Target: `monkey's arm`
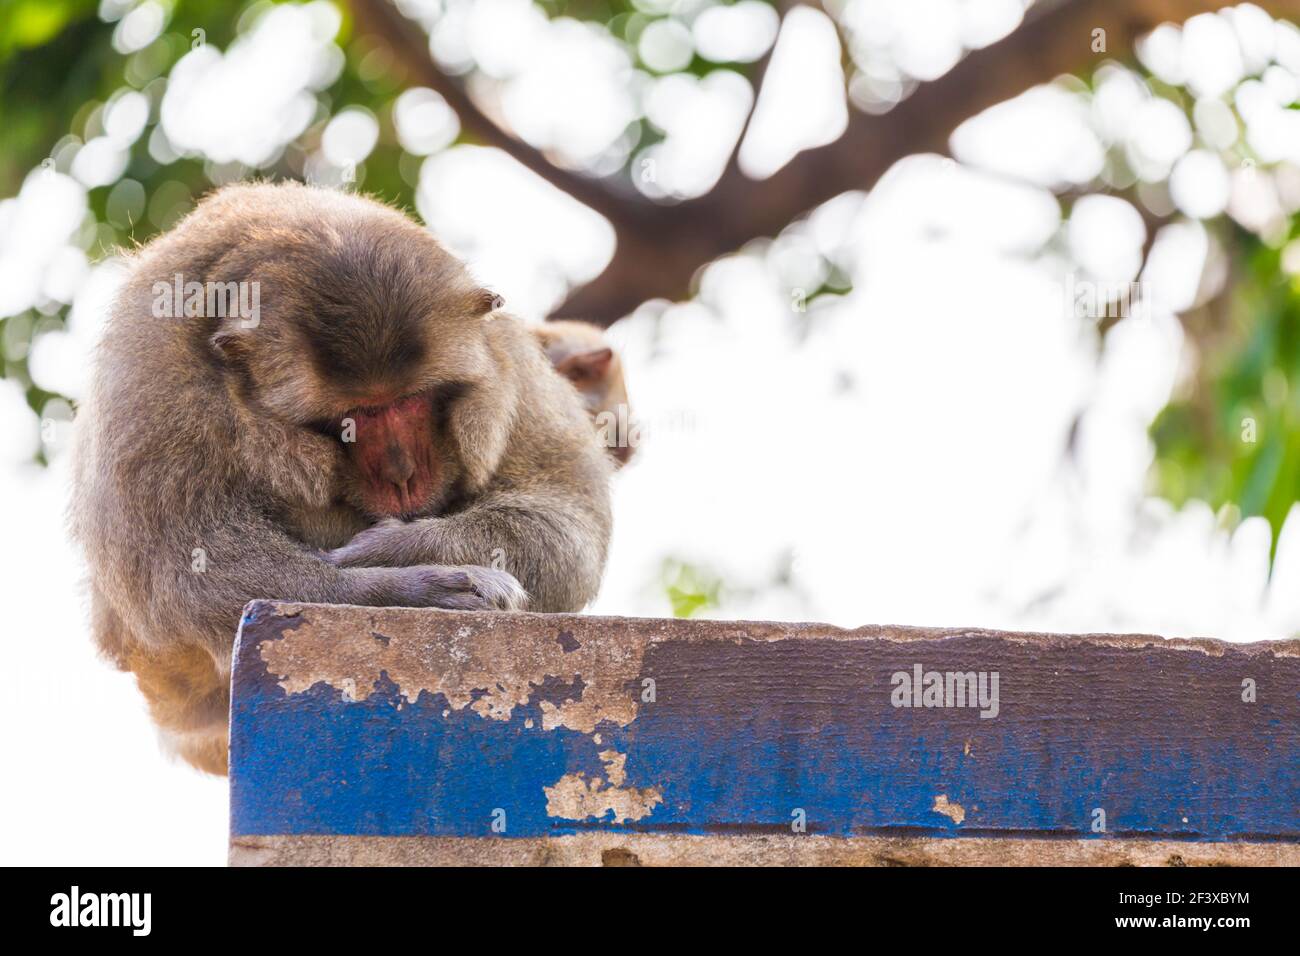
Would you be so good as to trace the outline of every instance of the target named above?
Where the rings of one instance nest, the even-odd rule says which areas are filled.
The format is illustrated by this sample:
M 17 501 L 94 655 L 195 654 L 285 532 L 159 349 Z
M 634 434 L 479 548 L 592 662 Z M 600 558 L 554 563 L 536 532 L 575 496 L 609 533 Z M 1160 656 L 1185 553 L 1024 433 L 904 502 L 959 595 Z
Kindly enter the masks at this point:
M 583 505 L 581 498 L 534 492 L 501 492 L 486 496 L 460 513 L 406 522 L 389 518 L 362 532 L 344 546 L 328 554 L 328 559 L 342 568 L 393 567 L 422 564 L 480 565 L 505 570 L 517 578 L 528 595 L 528 610 L 547 612 L 577 612 L 595 597 L 606 557 L 608 534 L 608 513 Z
M 312 554 L 248 504 L 228 500 L 159 532 L 146 550 L 139 538 L 128 540 L 108 536 L 101 540 L 98 565 L 115 568 L 115 573 L 103 576 L 99 585 L 114 608 L 147 644 L 161 646 L 191 634 L 217 653 L 228 653 L 242 608 L 251 600 L 261 598 L 305 602 L 479 610 L 518 608 L 524 592 L 510 575 L 488 568 L 421 565 L 397 568 L 340 568 Z
M 291 501 L 305 508 L 327 508 L 335 498 L 346 464 L 343 450 L 338 442 L 328 437 L 278 420 L 271 416 L 257 415 L 245 405 L 233 404 L 239 425 L 232 437 L 244 477 L 257 483 L 277 499 Z

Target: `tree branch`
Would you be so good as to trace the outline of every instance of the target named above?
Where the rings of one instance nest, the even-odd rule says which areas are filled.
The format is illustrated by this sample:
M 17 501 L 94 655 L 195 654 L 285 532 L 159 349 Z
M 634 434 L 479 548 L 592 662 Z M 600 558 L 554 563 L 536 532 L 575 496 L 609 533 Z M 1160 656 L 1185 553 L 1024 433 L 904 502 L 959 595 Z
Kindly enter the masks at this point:
M 1128 55 L 1139 37 L 1164 19 L 1181 19 L 1218 8 L 1219 3 L 1201 0 L 1042 0 L 1029 10 L 1024 23 L 1010 35 L 983 49 L 971 52 L 942 78 L 920 85 L 912 95 L 886 114 L 873 116 L 851 109 L 847 130 L 835 143 L 801 153 L 769 179 L 753 181 L 740 172 L 734 153 L 721 179 L 707 195 L 672 205 L 656 203 L 611 179 L 600 180 L 557 168 L 539 152 L 499 128 L 475 106 L 458 81 L 445 75 L 430 58 L 425 35 L 385 0 L 351 0 L 358 22 L 388 45 L 415 78 L 444 96 L 473 135 L 503 151 L 612 222 L 617 244 L 614 258 L 600 276 L 574 292 L 556 313 L 608 324 L 651 298 L 678 300 L 690 296 L 693 277 L 703 265 L 757 237 L 773 235 L 800 216 L 845 191 L 870 188 L 897 160 L 917 152 L 947 153 L 950 133 L 968 117 L 1062 74 L 1085 71 L 1107 58 Z M 1260 5 L 1271 12 L 1295 12 L 1298 0 L 1265 0 Z M 1095 30 L 1105 30 L 1106 51 L 1092 51 Z
M 918 152 L 947 153 L 950 133 L 966 119 L 1033 86 L 1101 61 L 1108 54 L 1091 52 L 1093 29 L 1105 29 L 1109 54 L 1130 50 L 1135 39 L 1153 24 L 1133 8 L 1132 0 L 1075 0 L 1032 8 L 1024 23 L 1009 36 L 988 47 L 970 53 L 942 78 L 920 85 L 910 97 L 884 115 L 869 115 L 851 108 L 848 128 L 836 143 L 801 153 L 769 179 L 754 182 L 743 174 L 734 161 L 709 195 L 677 205 L 670 233 L 651 238 L 618 236 L 620 248 L 604 273 L 574 292 L 556 313 L 609 323 L 650 298 L 682 299 L 690 295 L 692 277 L 701 266 L 757 237 L 775 235 L 792 221 L 835 196 L 853 189 L 868 189 L 899 159 Z M 668 246 L 672 254 L 655 253 Z
M 612 179 L 599 179 L 564 169 L 550 162 L 543 153 L 500 127 L 481 111 L 468 94 L 459 78 L 446 74 L 431 57 L 425 32 L 406 17 L 388 0 L 351 0 L 351 7 L 362 32 L 373 36 L 384 43 L 416 82 L 438 92 L 459 117 L 462 128 L 479 141 L 503 151 L 530 170 L 609 220 L 617 230 L 644 227 L 648 219 L 654 219 L 655 207 L 651 204 L 638 202 L 635 194 L 624 195 Z

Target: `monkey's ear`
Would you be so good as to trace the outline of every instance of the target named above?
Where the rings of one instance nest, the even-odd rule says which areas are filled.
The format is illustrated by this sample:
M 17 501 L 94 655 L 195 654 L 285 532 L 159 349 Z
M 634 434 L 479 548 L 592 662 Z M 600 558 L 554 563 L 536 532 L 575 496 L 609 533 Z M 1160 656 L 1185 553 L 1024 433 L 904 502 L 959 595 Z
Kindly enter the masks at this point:
M 236 363 L 246 357 L 248 349 L 247 335 L 238 329 L 232 328 L 222 328 L 209 338 L 209 343 L 219 358 L 228 363 Z
M 608 375 L 613 358 L 613 352 L 611 348 L 606 347 L 572 354 L 564 358 L 556 364 L 557 370 L 573 383 L 579 386 L 603 381 Z
M 504 308 L 505 304 L 502 296 L 488 289 L 478 289 L 474 295 L 474 307 L 476 315 L 486 315 Z

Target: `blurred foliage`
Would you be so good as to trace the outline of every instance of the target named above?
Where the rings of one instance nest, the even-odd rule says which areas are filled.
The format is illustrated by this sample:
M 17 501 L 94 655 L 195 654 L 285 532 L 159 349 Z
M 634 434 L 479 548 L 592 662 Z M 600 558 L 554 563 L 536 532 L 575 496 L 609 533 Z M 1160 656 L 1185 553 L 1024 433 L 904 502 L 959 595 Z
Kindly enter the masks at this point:
M 167 18 L 161 34 L 142 49 L 123 55 L 113 45 L 117 21 L 136 0 L 5 0 L 0 6 L 0 128 L 5 132 L 0 161 L 0 198 L 15 196 L 31 171 L 95 134 L 106 103 L 126 89 L 148 92 L 154 105 L 145 132 L 131 146 L 128 166 L 118 182 L 90 189 L 87 219 L 79 241 L 92 261 L 147 240 L 176 220 L 213 184 L 244 176 L 303 178 L 307 156 L 318 149 L 326 122 L 343 106 L 362 106 L 379 119 L 379 143 L 356 171 L 356 182 L 368 192 L 410 209 L 422 158 L 405 152 L 398 143 L 392 116 L 393 101 L 409 82 L 389 53 L 357 35 L 346 3 L 335 3 L 343 18 L 336 39 L 346 58 L 336 81 L 317 94 L 318 114 L 305 131 L 268 165 L 255 170 L 221 167 L 195 157 L 160 162 L 148 148 L 162 86 L 175 63 L 191 49 L 196 35 L 223 50 L 272 4 L 267 0 L 158 0 Z M 1272 528 L 1274 548 L 1283 522 L 1300 489 L 1300 286 L 1281 268 L 1284 244 L 1234 230 L 1235 281 L 1228 291 L 1227 321 L 1206 336 L 1193 329 L 1190 343 L 1199 360 L 1190 388 L 1171 402 L 1151 428 L 1157 451 L 1153 477 L 1157 491 L 1177 504 L 1200 497 L 1231 516 L 1264 516 Z M 19 382 L 37 414 L 60 397 L 33 382 L 26 363 L 32 340 L 65 324 L 69 306 L 54 301 L 0 321 L 2 376 Z M 540 0 L 545 12 L 602 24 L 637 56 L 637 40 L 646 26 L 663 16 L 632 0 Z M 714 574 L 675 560 L 664 565 L 662 582 L 677 616 L 689 616 L 717 606 L 721 584 Z M 126 219 L 113 213 L 109 197 L 128 180 L 143 190 L 145 214 Z M 696 54 L 683 71 L 700 76 L 725 67 L 753 75 L 753 65 L 712 63 Z M 852 283 L 832 265 L 816 295 L 842 293 Z M 1151 88 L 1189 113 L 1194 103 L 1180 89 L 1154 82 Z M 663 135 L 642 116 L 635 138 L 643 146 Z M 1109 158 L 1110 178 L 1132 178 L 1118 152 Z
M 1237 280 L 1228 291 L 1222 321 L 1211 339 L 1199 343 L 1197 366 L 1186 395 L 1170 402 L 1151 426 L 1157 454 L 1154 471 L 1156 491 L 1178 506 L 1193 498 L 1208 501 L 1228 525 L 1255 515 L 1268 519 L 1272 535 L 1270 559 L 1275 553 L 1282 525 L 1300 493 L 1300 278 L 1283 271 L 1282 250 L 1242 231 L 1235 246 Z M 1296 239 L 1294 222 L 1289 239 Z
M 85 247 L 92 261 L 144 242 L 176 221 L 213 184 L 250 175 L 268 178 L 304 178 L 304 157 L 319 147 L 321 134 L 330 116 L 343 106 L 361 106 L 379 118 L 381 133 L 376 147 L 354 174 L 366 192 L 411 209 L 422 158 L 401 150 L 392 119 L 392 102 L 409 84 L 402 68 L 385 49 L 356 34 L 347 3 L 334 2 L 343 19 L 336 41 L 345 53 L 345 66 L 337 80 L 320 94 L 318 119 L 273 163 L 257 170 L 219 168 L 193 157 L 162 164 L 152 157 L 147 143 L 158 119 L 157 100 L 173 66 L 200 40 L 224 50 L 271 2 L 230 3 L 226 0 L 159 0 L 168 17 L 163 33 L 141 50 L 125 55 L 115 50 L 113 38 L 121 16 L 136 5 L 136 0 L 7 0 L 0 8 L 0 128 L 4 128 L 4 149 L 0 156 L 0 197 L 15 196 L 28 174 L 55 155 L 61 145 L 88 140 L 106 102 L 127 89 L 143 90 L 155 99 L 147 129 L 131 148 L 130 162 L 120 181 L 142 185 L 148 214 L 130 222 L 113 221 L 108 207 L 115 183 L 90 190 L 91 236 Z M 39 415 L 53 395 L 32 381 L 27 368 L 27 352 L 33 337 L 64 326 L 68 306 L 52 302 L 48 308 L 1 320 L 0 334 L 4 377 L 22 382 L 30 405 Z M 663 15 L 646 13 L 629 0 L 550 0 L 540 5 L 550 14 L 601 23 L 634 52 L 640 31 Z M 683 71 L 703 75 L 722 66 L 696 57 Z M 643 146 L 663 136 L 642 117 L 638 137 Z M 473 141 L 462 132 L 458 142 Z
M 97 0 L 18 0 L 0 7 L 0 128 L 4 128 L 4 149 L 0 157 L 0 197 L 15 196 L 29 172 L 47 161 L 67 136 L 85 140 L 103 105 L 117 92 L 161 82 L 198 37 L 223 49 L 267 2 L 233 4 L 224 0 L 177 0 L 164 4 L 170 15 L 163 33 L 145 48 L 126 56 L 116 51 L 112 42 L 116 24 L 102 20 Z M 151 156 L 147 143 L 158 118 L 155 102 L 146 131 L 131 147 L 130 161 L 119 183 L 130 180 L 142 185 L 149 214 L 126 223 L 109 216 L 108 201 L 116 183 L 89 190 L 93 237 L 86 248 L 93 262 L 118 249 L 142 244 L 182 216 L 198 197 L 228 177 L 255 174 L 267 178 L 303 178 L 303 153 L 318 145 L 325 119 L 315 122 L 273 165 L 254 171 L 236 170 L 233 174 L 192 157 L 161 164 Z M 364 105 L 381 118 L 381 140 L 357 173 L 368 192 L 407 207 L 411 206 L 418 167 L 398 146 L 391 122 L 391 102 L 404 87 L 404 78 L 389 57 L 377 65 L 372 46 L 355 38 L 346 4 L 336 5 L 344 17 L 336 41 L 346 53 L 346 65 L 335 83 L 320 94 L 328 119 L 330 104 Z M 55 395 L 33 382 L 27 368 L 27 352 L 35 336 L 63 326 L 69 307 L 55 303 L 48 311 L 35 310 L 0 320 L 3 375 L 25 385 L 29 405 L 39 414 Z
M 701 612 L 717 608 L 720 603 L 719 597 L 722 589 L 722 582 L 716 575 L 701 567 L 680 560 L 666 560 L 663 566 L 661 578 L 675 617 L 688 618 Z

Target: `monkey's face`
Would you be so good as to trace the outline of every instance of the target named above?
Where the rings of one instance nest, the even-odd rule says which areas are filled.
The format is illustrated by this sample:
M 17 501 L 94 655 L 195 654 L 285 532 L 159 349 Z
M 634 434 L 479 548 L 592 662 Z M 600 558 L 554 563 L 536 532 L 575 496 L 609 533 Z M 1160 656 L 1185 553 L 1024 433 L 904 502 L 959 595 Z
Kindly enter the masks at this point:
M 465 470 L 457 420 L 459 405 L 477 387 L 468 368 L 424 360 L 410 373 L 359 390 L 321 375 L 311 362 L 281 362 L 259 374 L 250 370 L 259 408 L 339 443 L 342 453 L 342 470 L 338 477 L 340 497 L 371 518 L 425 516 L 442 510 L 459 492 Z
M 392 210 L 368 204 L 350 208 L 348 221 L 328 230 L 306 229 L 270 249 L 250 252 L 250 268 L 263 281 L 261 326 L 253 330 L 229 329 L 218 333 L 213 343 L 241 368 L 261 407 L 280 417 L 340 441 L 346 462 L 339 495 L 371 518 L 423 516 L 439 512 L 458 496 L 469 476 L 482 474 L 476 434 L 493 414 L 483 401 L 492 386 L 486 322 L 501 301 L 472 281 L 465 269 L 422 229 Z
M 397 517 L 408 519 L 440 512 L 465 489 L 467 454 L 474 454 L 465 419 L 489 384 L 482 380 L 486 357 L 481 316 L 462 322 L 446 322 L 432 316 L 423 323 L 411 323 L 404 333 L 413 336 L 396 354 L 377 356 L 357 350 L 355 366 L 336 355 L 324 362 L 316 361 L 313 371 L 329 383 L 323 390 L 332 401 L 340 402 L 325 431 L 339 438 L 349 466 L 342 492 L 360 511 L 372 518 Z
M 315 427 L 341 442 L 347 464 L 340 493 L 369 518 L 398 517 L 407 519 L 438 513 L 467 488 L 467 458 L 474 455 L 472 432 L 465 419 L 475 417 L 481 395 L 491 385 L 481 379 L 483 341 L 473 334 L 480 324 L 474 321 L 457 332 L 435 328 L 440 347 L 414 350 L 417 357 L 401 372 L 402 363 L 386 363 L 376 383 L 354 389 L 346 375 L 316 392 L 331 400 L 333 412 Z
M 362 406 L 349 411 L 340 423 L 346 451 L 355 471 L 354 493 L 357 505 L 370 517 L 413 517 L 434 511 L 444 503 L 461 470 L 446 425 L 454 395 L 447 389 L 436 389 L 383 404 Z

